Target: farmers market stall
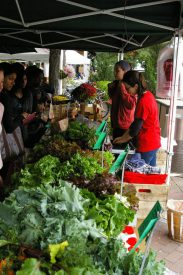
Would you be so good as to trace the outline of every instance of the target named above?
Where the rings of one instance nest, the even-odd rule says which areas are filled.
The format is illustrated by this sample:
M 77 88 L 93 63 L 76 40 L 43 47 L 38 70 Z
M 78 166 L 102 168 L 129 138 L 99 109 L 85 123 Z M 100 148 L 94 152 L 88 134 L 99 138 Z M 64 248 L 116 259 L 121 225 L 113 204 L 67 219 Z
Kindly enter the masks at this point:
M 113 159 L 109 152 L 103 152 L 90 150 L 96 141 L 95 131 L 78 122 L 72 122 L 64 133 L 57 132 L 57 126 L 50 127 L 48 135 L 33 150 L 33 155 L 22 170 L 14 175 L 14 183 L 11 190 L 7 190 L 7 197 L 0 205 L 0 250 L 1 262 L 0 267 L 3 272 L 16 272 L 16 274 L 30 274 L 35 271 L 39 274 L 46 274 L 51 273 L 56 275 L 63 274 L 138 274 L 141 266 L 143 256 L 141 252 L 129 255 L 128 250 L 117 237 L 124 228 L 134 217 L 134 208 L 137 204 L 136 192 L 132 186 L 134 196 L 130 197 L 132 189 L 126 194 L 128 203 L 118 196 L 120 187 L 118 181 L 114 181 L 113 176 L 107 173 Z M 17 41 L 24 46 L 35 46 L 68 49 L 80 49 L 123 52 L 169 40 L 175 32 L 182 27 L 182 1 L 168 0 L 147 2 L 141 1 L 134 5 L 132 1 L 123 4 L 117 0 L 112 2 L 88 1 L 84 3 L 62 0 L 53 3 L 49 1 L 23 2 L 9 0 L 1 8 L 1 47 L 17 46 Z M 165 268 L 162 262 L 156 262 L 154 253 L 150 251 L 143 272 L 157 272 L 163 275 Z M 169 136 L 170 142 L 168 152 L 172 153 L 171 136 L 174 132 L 174 110 L 171 115 L 172 131 Z M 172 98 L 172 106 L 176 106 L 176 82 L 175 80 Z M 174 79 L 176 79 L 176 70 L 174 65 Z M 174 58 L 174 64 L 177 64 L 178 58 Z M 75 137 L 78 143 L 73 143 Z M 175 51 L 177 57 L 178 47 Z M 123 193 L 125 196 L 125 187 Z

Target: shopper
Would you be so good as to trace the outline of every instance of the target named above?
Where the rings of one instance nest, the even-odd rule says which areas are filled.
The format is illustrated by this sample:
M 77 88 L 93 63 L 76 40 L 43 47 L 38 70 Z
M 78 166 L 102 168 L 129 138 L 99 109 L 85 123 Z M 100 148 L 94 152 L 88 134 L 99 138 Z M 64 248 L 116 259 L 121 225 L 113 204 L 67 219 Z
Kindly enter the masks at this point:
M 135 116 L 135 120 L 127 131 L 122 136 L 115 139 L 114 142 L 116 144 L 121 144 L 130 141 L 134 137 L 136 137 L 136 151 L 141 153 L 141 158 L 145 160 L 146 163 L 152 166 L 156 166 L 156 155 L 157 151 L 160 147 L 160 131 L 158 109 L 157 104 L 155 99 L 152 93 L 145 88 L 145 84 L 144 80 L 139 72 L 135 71 L 130 71 L 124 74 L 123 81 L 124 85 L 127 91 L 132 95 L 138 95 L 138 102 L 136 107 Z
M 134 113 L 137 100 L 137 96 L 131 94 L 127 92 L 122 82 L 124 74 L 132 68 L 130 66 L 126 61 L 122 60 L 115 64 L 114 69 L 115 81 L 114 81 L 108 85 L 108 94 L 112 101 L 111 112 L 111 124 L 113 131 L 113 139 L 114 139 L 124 134 L 124 133 L 130 126 L 134 119 Z

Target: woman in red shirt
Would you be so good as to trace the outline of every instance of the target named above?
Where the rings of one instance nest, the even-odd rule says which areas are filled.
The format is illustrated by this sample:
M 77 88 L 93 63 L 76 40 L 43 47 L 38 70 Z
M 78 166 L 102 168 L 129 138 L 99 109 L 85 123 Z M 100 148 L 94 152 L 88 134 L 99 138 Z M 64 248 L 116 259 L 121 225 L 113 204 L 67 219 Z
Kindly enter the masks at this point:
M 127 91 L 132 95 L 138 95 L 138 102 L 136 108 L 134 121 L 124 135 L 114 140 L 114 143 L 119 144 L 127 142 L 136 136 L 136 151 L 140 153 L 142 158 L 148 164 L 152 166 L 156 166 L 156 154 L 161 145 L 160 142 L 160 131 L 158 109 L 157 104 L 155 99 L 152 93 L 144 88 L 145 86 L 142 80 L 142 76 L 139 72 L 135 71 L 129 71 L 124 75 L 123 80 L 124 85 Z
M 115 81 L 114 81 L 108 85 L 108 90 L 109 96 L 112 101 L 111 112 L 111 124 L 113 131 L 113 139 L 120 136 L 124 134 L 124 133 L 130 126 L 134 119 L 135 105 L 136 107 L 137 97 L 134 95 L 132 95 L 127 92 L 122 82 L 124 74 L 132 68 L 130 66 L 126 61 L 122 60 L 115 64 L 114 69 Z

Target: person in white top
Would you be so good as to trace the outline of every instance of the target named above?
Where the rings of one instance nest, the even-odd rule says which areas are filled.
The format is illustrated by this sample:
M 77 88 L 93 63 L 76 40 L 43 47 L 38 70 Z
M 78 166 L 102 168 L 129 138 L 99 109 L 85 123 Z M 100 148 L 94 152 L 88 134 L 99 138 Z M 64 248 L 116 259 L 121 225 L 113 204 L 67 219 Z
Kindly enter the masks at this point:
M 4 73 L 2 68 L 1 67 L 0 65 L 0 92 L 2 91 L 3 87 L 4 77 Z M 2 125 L 1 125 L 4 109 L 4 105 L 3 107 L 2 103 L 0 103 L 0 136 L 2 133 Z M 3 164 L 1 156 L 1 150 L 0 152 L 0 169 L 2 168 Z M 1 181 L 1 176 L 0 178 L 0 183 Z

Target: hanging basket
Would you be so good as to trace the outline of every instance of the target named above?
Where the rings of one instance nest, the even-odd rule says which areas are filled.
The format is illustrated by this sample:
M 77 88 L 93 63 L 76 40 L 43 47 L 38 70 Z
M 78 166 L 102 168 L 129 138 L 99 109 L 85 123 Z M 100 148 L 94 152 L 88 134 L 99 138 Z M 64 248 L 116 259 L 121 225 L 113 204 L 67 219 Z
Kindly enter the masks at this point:
M 167 214 L 168 230 L 168 234 L 171 239 L 178 242 L 183 242 L 183 201 L 179 200 L 169 200 L 167 204 L 168 209 Z

